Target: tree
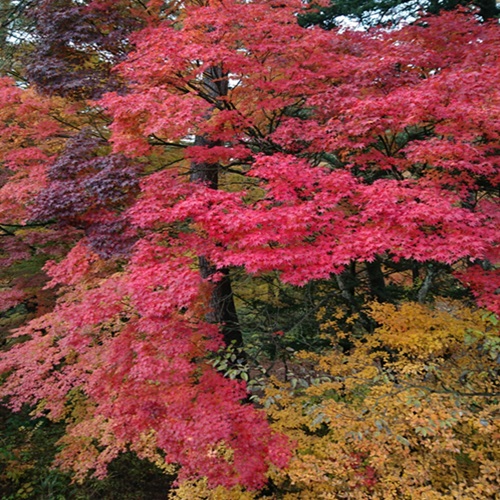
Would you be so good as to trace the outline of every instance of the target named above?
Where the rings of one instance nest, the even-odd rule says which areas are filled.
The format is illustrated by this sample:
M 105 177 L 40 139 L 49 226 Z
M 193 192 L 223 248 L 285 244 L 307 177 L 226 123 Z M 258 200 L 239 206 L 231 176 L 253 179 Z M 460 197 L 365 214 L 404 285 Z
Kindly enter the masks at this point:
M 495 499 L 500 485 L 500 479 L 496 465 L 498 461 L 498 396 L 499 392 L 497 359 L 499 346 L 497 321 L 494 316 L 466 308 L 461 303 L 441 301 L 432 306 L 408 302 L 397 308 L 389 304 L 372 304 L 372 311 L 379 324 L 373 335 L 358 341 L 348 356 L 337 348 L 323 355 L 303 355 L 316 369 L 300 388 L 281 383 L 269 389 L 267 403 L 276 426 L 300 444 L 288 470 L 274 475 L 274 482 L 292 498 L 343 497 L 360 499 L 433 498 L 451 498 L 455 497 Z
M 372 328 L 378 318 L 361 310 L 366 294 L 393 303 L 408 297 L 424 302 L 432 294 L 466 293 L 468 283 L 481 304 L 498 312 L 498 217 L 497 198 L 498 182 L 499 92 L 494 84 L 499 68 L 498 25 L 479 22 L 465 12 L 446 13 L 397 31 L 342 32 L 303 28 L 295 21 L 304 8 L 302 1 L 174 2 L 131 38 L 135 50 L 116 67 L 123 86 L 97 103 L 112 119 L 109 129 L 113 152 L 106 141 L 108 128 L 100 127 L 104 139 L 80 130 L 47 164 L 48 177 L 28 218 L 58 220 L 79 229 L 81 238 L 62 261 L 44 266 L 61 295 L 55 309 L 20 328 L 15 335 L 28 339 L 15 345 L 3 359 L 2 370 L 9 374 L 1 393 L 10 396 L 13 408 L 34 404 L 37 413 L 68 421 L 60 463 L 76 468 L 80 476 L 93 469 L 104 475 L 107 463 L 128 447 L 147 459 L 181 465 L 180 479 L 208 476 L 209 485 L 263 487 L 270 465 L 285 466 L 290 451 L 286 439 L 269 428 L 265 415 L 241 401 L 247 396 L 245 383 L 226 378 L 212 366 L 213 352 L 223 346 L 229 324 L 214 325 L 213 291 L 237 267 L 250 276 L 277 272 L 282 282 L 297 286 L 316 281 L 334 282 L 353 319 L 358 314 L 357 332 Z
M 104 92 L 120 88 L 121 84 L 110 70 L 114 65 L 124 59 L 129 49 L 127 39 L 130 33 L 141 28 L 149 13 L 140 2 L 126 0 L 117 2 L 110 2 L 105 0 L 76 2 L 71 0 L 39 0 L 28 6 L 26 13 L 33 22 L 34 26 L 32 31 L 33 47 L 26 68 L 26 75 L 31 84 L 35 84 L 39 90 L 45 93 L 66 96 L 76 99 L 99 97 Z
M 332 349 L 321 353 L 302 352 L 298 354 L 298 362 L 305 370 L 300 377 L 287 381 L 271 380 L 261 401 L 270 416 L 275 428 L 294 439 L 296 450 L 288 468 L 271 472 L 271 485 L 265 494 L 248 492 L 236 488 L 211 490 L 203 479 L 187 482 L 177 488 L 172 498 L 183 499 L 214 497 L 228 500 L 274 498 L 279 495 L 289 499 L 344 498 L 361 499 L 440 498 L 496 498 L 500 484 L 497 463 L 499 459 L 498 384 L 498 356 L 499 352 L 498 321 L 495 316 L 454 301 L 439 300 L 433 305 L 406 302 L 397 307 L 391 304 L 371 303 L 369 308 L 379 324 L 372 334 L 356 340 L 349 353 L 339 349 L 339 338 L 347 334 L 340 329 L 333 327 Z M 333 322 L 329 318 L 322 326 L 322 332 L 331 331 Z
M 28 33 L 30 32 L 32 23 L 26 16 L 26 12 L 32 3 L 31 0 L 1 0 L 0 5 L 0 73 L 2 77 L 8 75 L 18 78 L 22 78 L 23 65 L 22 61 L 30 45 Z
M 244 265 L 249 272 L 281 270 L 283 280 L 298 284 L 345 270 L 349 262 L 383 263 L 399 270 L 428 263 L 447 266 L 465 259 L 485 260 L 484 241 L 497 236 L 489 205 L 495 188 L 495 128 L 485 131 L 480 124 L 493 117 L 484 115 L 486 109 L 495 110 L 496 93 L 489 79 L 498 63 L 492 51 L 480 52 L 484 42 L 496 47 L 496 25 L 481 26 L 464 14 L 446 14 L 433 21 L 432 27 L 412 26 L 398 32 L 375 35 L 356 33 L 330 35 L 314 30 L 302 30 L 290 22 L 284 7 L 271 23 L 277 32 L 272 39 L 268 30 L 252 42 L 239 16 L 227 6 L 202 39 L 194 28 L 205 25 L 196 16 L 215 16 L 208 6 L 190 10 L 190 24 L 180 30 L 166 23 L 142 32 L 129 62 L 122 63 L 122 72 L 135 82 L 129 96 L 109 95 L 103 102 L 114 116 L 113 138 L 116 150 L 139 155 L 151 150 L 146 138 L 152 134 L 172 142 L 200 129 L 215 141 L 224 141 L 227 147 L 187 147 L 187 156 L 201 161 L 218 160 L 230 173 L 239 172 L 244 179 L 257 179 L 266 195 L 252 204 L 235 193 L 223 195 L 213 190 L 194 193 L 176 208 L 176 213 L 195 221 L 209 236 L 198 244 L 214 246 L 202 251 L 220 265 Z M 217 111 L 207 122 L 206 111 L 215 104 L 202 90 L 202 74 L 213 61 L 221 61 L 235 83 L 228 96 L 215 101 Z M 146 190 L 137 215 L 161 224 L 163 216 L 155 194 L 149 197 Z M 478 51 L 462 62 L 460 49 L 470 40 Z M 264 7 L 257 2 L 244 9 L 255 21 Z M 324 45 L 337 51 L 337 62 L 325 57 Z M 457 124 L 458 111 L 469 118 L 466 126 Z M 462 78 L 480 71 L 482 76 L 466 83 Z M 479 104 L 485 94 L 492 96 L 487 107 Z M 370 282 L 377 283 L 377 275 L 372 268 Z M 337 226 L 341 238 L 329 228 Z M 383 203 L 376 197 L 384 192 Z M 451 46 L 443 47 L 441 37 Z M 456 28 L 456 34 L 445 33 Z
M 431 14 L 437 14 L 443 10 L 453 10 L 460 6 L 466 6 L 473 5 L 478 11 L 482 19 L 486 20 L 496 17 L 500 14 L 495 0 L 478 0 L 474 2 L 459 0 L 411 0 L 402 2 L 398 0 L 343 0 L 333 2 L 315 12 L 307 13 L 301 17 L 299 22 L 304 26 L 319 25 L 326 29 L 333 29 L 347 20 L 356 22 L 365 27 L 372 27 L 382 24 L 395 25 L 412 22 L 424 13 Z
M 1 254 L 2 270 L 0 274 L 0 312 L 11 312 L 2 316 L 2 330 L 4 335 L 10 328 L 50 310 L 54 300 L 54 293 L 43 289 L 48 277 L 41 269 L 48 259 L 63 255 L 66 244 L 71 245 L 71 232 L 60 228 L 29 223 L 29 203 L 46 185 L 46 169 L 54 154 L 65 140 L 69 130 L 57 120 L 57 116 L 65 116 L 64 104 L 61 100 L 42 98 L 31 90 L 23 90 L 13 85 L 11 79 L 2 79 L 0 83 L 0 98 L 2 102 L 0 117 L 1 138 L 0 147 L 3 163 L 0 173 L 0 231 L 2 246 Z

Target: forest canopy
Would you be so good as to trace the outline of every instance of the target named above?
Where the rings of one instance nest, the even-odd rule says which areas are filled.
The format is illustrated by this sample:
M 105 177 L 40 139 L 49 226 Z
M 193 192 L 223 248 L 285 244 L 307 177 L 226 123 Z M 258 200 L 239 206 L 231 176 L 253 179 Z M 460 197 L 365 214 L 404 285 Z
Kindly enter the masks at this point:
M 459 2 L 307 2 L 292 0 L 109 1 L 38 0 L 33 2 L 1 1 L 0 158 L 0 394 L 1 398 L 0 487 L 7 499 L 30 498 L 315 499 L 496 498 L 500 491 L 499 289 L 500 43 L 497 6 L 485 0 L 470 4 Z M 355 29 L 347 29 L 339 15 L 357 19 Z

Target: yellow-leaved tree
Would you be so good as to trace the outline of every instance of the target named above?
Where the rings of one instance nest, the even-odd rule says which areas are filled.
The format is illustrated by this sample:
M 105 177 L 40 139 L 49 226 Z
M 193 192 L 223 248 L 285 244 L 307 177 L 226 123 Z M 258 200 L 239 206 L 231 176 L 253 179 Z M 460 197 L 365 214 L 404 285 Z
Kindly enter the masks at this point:
M 498 377 L 500 369 L 500 343 L 497 321 L 493 315 L 448 302 L 440 302 L 433 306 L 405 303 L 399 307 L 387 304 L 372 304 L 371 315 L 380 325 L 373 334 L 356 341 L 348 353 L 335 349 L 323 355 L 302 355 L 315 360 L 330 380 L 312 385 L 299 394 L 282 385 L 268 391 L 271 402 L 269 413 L 277 427 L 296 439 L 298 446 L 294 459 L 286 473 L 277 474 L 274 481 L 289 499 L 349 498 L 358 499 L 415 499 L 496 498 L 500 491 L 500 386 Z
M 323 354 L 299 353 L 299 359 L 314 367 L 310 378 L 285 382 L 274 380 L 268 386 L 264 403 L 275 428 L 287 434 L 297 443 L 294 456 L 287 470 L 271 472 L 269 489 L 254 495 L 240 490 L 207 490 L 203 481 L 181 485 L 172 498 L 223 499 L 272 498 L 289 500 L 346 499 L 496 499 L 500 491 L 500 385 L 498 377 L 500 369 L 500 349 L 499 326 L 494 315 L 465 307 L 462 303 L 439 301 L 433 306 L 406 302 L 399 306 L 378 303 L 371 305 L 371 315 L 379 325 L 373 333 L 354 341 L 350 349 L 335 348 Z M 333 343 L 335 347 L 343 334 L 338 333 Z

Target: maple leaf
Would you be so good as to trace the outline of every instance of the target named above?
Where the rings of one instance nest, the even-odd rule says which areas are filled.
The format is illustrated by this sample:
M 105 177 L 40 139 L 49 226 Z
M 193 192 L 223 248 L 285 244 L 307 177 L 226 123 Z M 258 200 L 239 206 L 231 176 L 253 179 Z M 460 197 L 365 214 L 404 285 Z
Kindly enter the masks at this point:
M 218 374 L 206 358 L 222 345 L 227 323 L 214 324 L 214 295 L 229 278 L 229 267 L 240 267 L 248 274 L 278 273 L 281 282 L 302 285 L 319 279 L 337 282 L 338 295 L 353 308 L 358 307 L 357 280 L 363 268 L 370 293 L 395 270 L 414 271 L 412 292 L 422 297 L 435 265 L 451 280 L 453 271 L 473 291 L 479 303 L 497 311 L 496 267 L 498 263 L 498 169 L 500 40 L 496 23 L 482 23 L 462 12 L 448 13 L 393 31 L 345 32 L 301 28 L 296 21 L 304 6 L 300 0 L 228 2 L 188 2 L 152 18 L 145 28 L 129 38 L 135 46 L 126 59 L 111 51 L 117 78 L 99 80 L 110 69 L 107 62 L 86 89 L 87 65 L 75 67 L 65 54 L 55 67 L 43 66 L 34 78 L 43 87 L 74 98 L 113 90 L 96 103 L 112 120 L 99 128 L 57 137 L 57 125 L 47 118 L 56 102 L 2 80 L 0 94 L 2 102 L 0 151 L 9 170 L 2 182 L 0 216 L 10 216 L 10 222 L 50 220 L 79 230 L 77 242 L 62 260 L 45 265 L 53 285 L 60 285 L 60 297 L 53 311 L 22 326 L 16 334 L 28 340 L 15 346 L 1 362 L 1 369 L 9 375 L 2 390 L 17 410 L 24 404 L 37 405 L 38 414 L 67 419 L 68 433 L 60 460 L 83 474 L 92 468 L 102 477 L 108 462 L 129 445 L 152 457 L 159 447 L 167 462 L 181 465 L 180 479 L 207 477 L 210 485 L 263 487 L 271 463 L 283 468 L 291 452 L 287 439 L 271 430 L 262 412 L 241 402 L 246 396 L 245 384 Z M 48 1 L 49 10 L 40 20 L 40 36 L 46 50 L 53 48 L 49 22 L 69 20 L 76 26 L 82 13 L 82 29 L 73 34 L 63 28 L 63 50 L 86 62 L 93 52 L 96 25 L 109 32 L 101 15 L 108 3 L 77 4 L 65 13 Z M 376 488 L 379 476 L 374 466 L 361 467 L 362 449 L 344 456 L 355 485 Z M 80 417 L 66 414 L 76 391 L 82 394 Z M 130 16 L 115 26 L 127 42 L 134 23 Z M 353 276 L 352 291 L 342 280 L 350 271 Z M 98 47 L 118 50 L 114 39 Z M 69 66 L 73 80 L 69 85 L 63 69 Z M 78 116 L 93 115 L 85 103 Z M 144 446 L 144 435 L 154 436 L 149 446 Z M 374 366 L 361 367 L 371 378 Z M 226 288 L 226 304 L 234 293 Z M 420 278 L 425 284 L 414 292 Z

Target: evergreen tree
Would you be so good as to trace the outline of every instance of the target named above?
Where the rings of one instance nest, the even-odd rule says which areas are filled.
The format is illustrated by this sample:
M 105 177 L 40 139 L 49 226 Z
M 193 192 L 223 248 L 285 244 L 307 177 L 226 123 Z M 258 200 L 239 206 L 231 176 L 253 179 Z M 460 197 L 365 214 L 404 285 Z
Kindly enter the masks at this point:
M 461 5 L 466 6 L 472 3 L 468 0 L 411 0 L 407 1 L 393 0 L 332 0 L 330 6 L 315 11 L 311 10 L 300 18 L 300 24 L 304 26 L 319 25 L 326 29 L 331 29 L 337 27 L 347 18 L 366 27 L 370 27 L 381 24 L 391 24 L 411 21 L 422 13 L 437 14 L 443 10 L 452 10 Z M 490 19 L 498 16 L 500 12 L 494 0 L 474 0 L 472 5 L 476 7 L 483 19 Z

